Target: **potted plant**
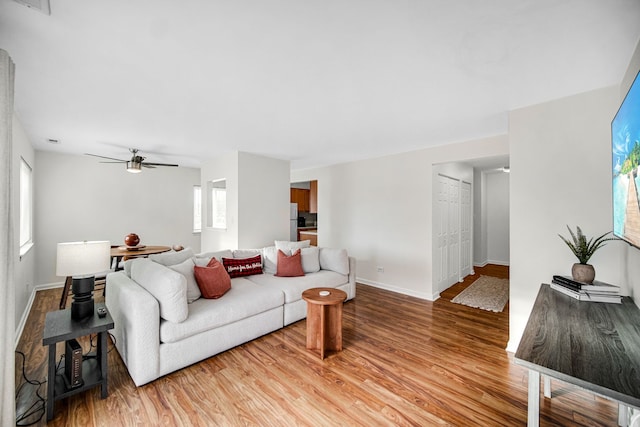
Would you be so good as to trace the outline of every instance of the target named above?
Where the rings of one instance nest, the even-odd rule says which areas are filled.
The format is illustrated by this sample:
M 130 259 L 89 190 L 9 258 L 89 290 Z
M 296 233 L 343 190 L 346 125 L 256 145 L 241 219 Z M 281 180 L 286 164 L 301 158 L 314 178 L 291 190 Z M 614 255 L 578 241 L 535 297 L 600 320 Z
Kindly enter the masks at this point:
M 596 238 L 587 238 L 578 225 L 575 234 L 567 224 L 571 237 L 571 241 L 559 234 L 559 236 L 567 245 L 580 262 L 572 265 L 572 276 L 574 280 L 586 283 L 592 283 L 595 278 L 595 270 L 593 266 L 587 263 L 597 250 L 603 246 L 607 241 L 619 239 L 612 237 L 606 237 L 612 232 L 608 232 Z

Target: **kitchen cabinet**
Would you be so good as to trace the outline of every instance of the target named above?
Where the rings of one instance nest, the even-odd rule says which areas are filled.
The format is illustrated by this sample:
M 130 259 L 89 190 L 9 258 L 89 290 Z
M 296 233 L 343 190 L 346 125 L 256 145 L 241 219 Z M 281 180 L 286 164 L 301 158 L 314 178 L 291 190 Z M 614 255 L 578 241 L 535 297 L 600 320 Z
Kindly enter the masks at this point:
M 310 244 L 313 246 L 317 246 L 317 230 L 301 230 L 303 231 L 299 231 L 299 241 L 310 240 Z
M 316 213 L 318 212 L 317 203 L 317 182 L 315 179 L 314 181 L 310 181 L 309 202 L 309 212 L 312 213 Z
M 291 188 L 290 190 L 291 198 L 291 203 L 298 203 L 298 212 L 309 212 L 310 208 L 310 190 L 305 189 Z

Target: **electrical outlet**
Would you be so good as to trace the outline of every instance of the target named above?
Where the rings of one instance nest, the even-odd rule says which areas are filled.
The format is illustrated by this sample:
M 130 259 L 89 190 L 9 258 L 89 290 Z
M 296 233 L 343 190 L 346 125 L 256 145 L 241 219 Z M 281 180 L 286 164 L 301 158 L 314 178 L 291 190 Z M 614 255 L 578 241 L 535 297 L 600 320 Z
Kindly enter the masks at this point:
M 377 272 L 380 273 L 384 273 L 384 267 L 382 266 L 378 266 L 377 268 Z

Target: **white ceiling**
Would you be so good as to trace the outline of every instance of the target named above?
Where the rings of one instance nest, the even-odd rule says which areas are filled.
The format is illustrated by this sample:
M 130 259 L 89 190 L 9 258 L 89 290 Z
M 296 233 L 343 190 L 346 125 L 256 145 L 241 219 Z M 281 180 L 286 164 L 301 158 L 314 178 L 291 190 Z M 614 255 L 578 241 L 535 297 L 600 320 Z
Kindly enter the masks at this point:
M 86 152 L 127 159 L 129 147 L 137 147 L 152 162 L 171 162 L 198 167 L 201 161 L 231 149 L 291 160 L 293 169 L 319 166 L 506 133 L 508 110 L 620 83 L 640 35 L 640 0 L 230 0 L 52 0 L 50 17 L 10 0 L 0 0 L 0 48 L 7 50 L 16 64 L 15 110 L 36 149 L 82 154 Z M 49 138 L 61 140 L 59 146 L 46 143 Z

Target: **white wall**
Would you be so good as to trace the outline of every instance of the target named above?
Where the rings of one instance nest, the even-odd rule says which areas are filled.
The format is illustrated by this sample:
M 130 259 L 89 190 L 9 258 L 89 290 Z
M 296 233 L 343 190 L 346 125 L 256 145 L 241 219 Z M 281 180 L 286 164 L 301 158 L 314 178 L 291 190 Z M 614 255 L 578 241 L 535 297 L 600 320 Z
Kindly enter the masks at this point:
M 434 295 L 432 284 L 432 165 L 508 154 L 508 137 L 498 136 L 469 142 L 435 147 L 412 152 L 314 169 L 294 170 L 291 174 L 291 182 L 318 180 L 318 242 L 319 246 L 346 248 L 351 255 L 357 258 L 357 279 L 362 282 L 431 300 Z M 377 272 L 377 265 L 385 268 L 383 273 Z
M 259 248 L 273 245 L 275 240 L 289 240 L 290 236 L 290 185 L 289 181 L 290 171 L 290 162 L 241 152 L 239 156 L 240 173 L 239 178 L 239 211 L 240 225 L 238 243 L 240 248 Z
M 56 247 L 58 242 L 85 240 L 108 240 L 115 244 L 124 244 L 124 236 L 133 232 L 140 236 L 142 245 L 169 245 L 180 244 L 186 247 L 192 247 L 197 253 L 200 249 L 200 234 L 193 234 L 193 186 L 200 184 L 200 170 L 186 167 L 145 169 L 139 174 L 127 173 L 123 165 L 104 164 L 91 157 L 36 151 L 35 199 L 36 284 L 61 282 L 62 278 L 55 276 Z
M 473 258 L 474 266 L 482 266 L 486 265 L 488 261 L 487 250 L 487 214 L 486 191 L 486 174 L 478 169 L 474 169 L 473 206 L 473 234 L 474 238 L 473 245 Z
M 486 199 L 486 246 L 487 262 L 500 265 L 509 265 L 510 260 L 509 255 L 510 250 L 509 243 L 509 173 L 489 173 L 484 176 L 486 182 L 484 199 Z
M 566 223 L 573 227 L 579 224 L 588 235 L 598 235 L 612 229 L 611 203 L 610 124 L 619 103 L 619 91 L 617 87 L 610 87 L 512 111 L 509 118 L 510 164 L 511 262 L 510 275 L 510 333 L 509 350 L 516 350 L 541 282 L 548 283 L 554 274 L 568 274 L 576 258 L 559 238 L 558 233 L 567 234 Z M 629 291 L 622 280 L 620 260 L 623 248 L 623 243 L 612 242 L 595 254 L 591 261 L 595 267 L 598 279 L 623 285 L 623 291 Z
M 274 245 L 274 240 L 289 240 L 290 172 L 290 165 L 288 161 L 275 159 L 238 151 L 222 154 L 204 163 L 202 170 L 202 188 L 206 189 L 207 181 L 222 179 L 227 179 L 227 229 L 223 230 L 206 227 L 206 215 L 203 213 L 202 251 L 213 251 L 225 249 L 250 248 L 257 248 Z M 205 212 L 209 197 L 203 190 L 203 212 Z
M 22 157 L 29 164 L 32 169 L 34 179 L 38 173 L 38 169 L 35 163 L 35 156 L 34 151 L 22 125 L 14 114 L 12 122 L 12 148 L 13 152 L 12 189 L 12 213 L 14 220 L 15 261 L 14 268 L 15 290 L 15 303 L 16 327 L 20 328 L 20 320 L 24 312 L 34 285 L 35 247 L 34 247 L 22 257 L 19 256 L 20 218 L 20 166 Z M 37 209 L 37 202 L 34 208 Z
M 218 155 L 207 161 L 203 162 L 201 169 L 202 207 L 203 207 L 202 220 L 202 237 L 201 244 L 203 252 L 234 248 L 238 248 L 238 188 L 239 152 L 235 151 Z M 226 179 L 227 195 L 227 225 L 226 229 L 216 229 L 207 226 L 207 208 L 209 201 L 209 195 L 207 189 L 207 183 L 211 181 L 217 181 L 222 179 Z

